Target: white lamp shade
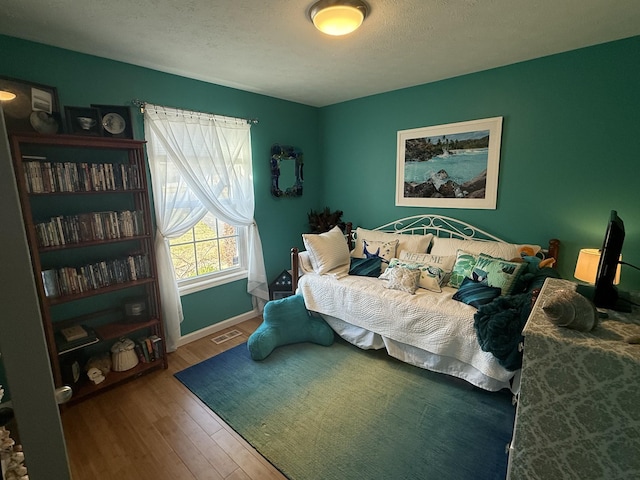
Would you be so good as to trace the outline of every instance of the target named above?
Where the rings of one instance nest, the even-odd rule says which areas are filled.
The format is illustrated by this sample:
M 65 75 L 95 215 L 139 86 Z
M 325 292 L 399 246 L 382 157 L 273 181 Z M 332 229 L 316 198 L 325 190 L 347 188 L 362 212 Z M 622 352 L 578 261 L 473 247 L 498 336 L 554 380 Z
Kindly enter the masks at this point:
M 574 276 L 577 279 L 590 284 L 595 284 L 601 253 L 599 249 L 581 249 L 577 261 Z M 620 264 L 618 264 L 614 281 L 614 284 L 619 284 L 620 280 L 620 270 L 621 272 Z M 620 260 L 622 260 L 622 256 L 620 256 Z
M 326 34 L 336 36 L 345 35 L 354 31 L 361 25 L 364 19 L 364 13 L 360 10 L 352 6 L 344 5 L 335 5 L 323 9 L 317 12 L 313 17 L 313 22 L 317 29 Z

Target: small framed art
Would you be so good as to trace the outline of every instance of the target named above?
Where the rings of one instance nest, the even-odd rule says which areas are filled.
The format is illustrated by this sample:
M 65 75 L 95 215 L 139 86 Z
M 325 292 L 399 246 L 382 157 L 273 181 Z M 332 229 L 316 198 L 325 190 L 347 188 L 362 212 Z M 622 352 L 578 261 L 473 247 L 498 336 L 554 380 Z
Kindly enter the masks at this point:
M 107 137 L 112 137 L 133 139 L 133 130 L 131 112 L 130 108 L 127 106 L 102 105 L 92 104 L 91 107 L 97 108 L 99 112 L 103 135 Z
M 75 107 L 65 106 L 65 116 L 69 135 L 70 134 L 77 135 L 102 136 L 102 126 L 99 109 L 90 107 Z
M 497 204 L 497 194 L 502 124 L 502 116 L 484 119 L 398 131 L 397 140 L 396 206 L 406 206 L 448 208 L 495 209 Z
M 44 134 L 55 134 L 62 130 L 57 88 L 24 80 L 5 77 L 0 77 L 0 89 L 17 95 L 14 99 L 3 102 L 2 106 L 8 133 L 23 132 L 36 132 Z

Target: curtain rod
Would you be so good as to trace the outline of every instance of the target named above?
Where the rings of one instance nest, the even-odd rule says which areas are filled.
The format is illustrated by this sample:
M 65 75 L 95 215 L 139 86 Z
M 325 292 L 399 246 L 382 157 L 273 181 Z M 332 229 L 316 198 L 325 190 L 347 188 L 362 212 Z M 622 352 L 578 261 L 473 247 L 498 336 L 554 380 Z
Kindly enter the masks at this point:
M 144 112 L 144 108 L 146 104 L 150 103 L 152 102 L 147 102 L 142 100 L 136 99 L 131 100 L 131 104 L 139 108 L 141 112 Z M 256 118 L 252 118 L 248 119 L 239 117 L 233 117 L 227 116 L 225 117 L 244 120 L 248 123 L 254 125 L 259 123 L 259 120 Z M 198 113 L 202 113 L 206 115 L 219 116 L 224 116 L 224 115 L 215 114 L 206 112 L 195 112 Z M 182 108 L 173 107 L 162 105 L 162 107 L 175 109 L 176 110 L 186 110 Z

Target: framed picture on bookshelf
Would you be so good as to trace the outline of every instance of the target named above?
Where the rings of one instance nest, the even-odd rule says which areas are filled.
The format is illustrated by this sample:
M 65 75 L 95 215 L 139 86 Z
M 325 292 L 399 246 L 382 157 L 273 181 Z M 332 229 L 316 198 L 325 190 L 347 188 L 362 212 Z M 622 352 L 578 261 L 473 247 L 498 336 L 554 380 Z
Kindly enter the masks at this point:
M 100 117 L 99 109 L 91 107 L 81 107 L 65 106 L 65 115 L 68 131 L 69 134 L 78 135 L 102 136 L 102 123 Z
M 128 138 L 133 140 L 133 133 L 131 112 L 129 106 L 124 106 L 102 105 L 92 104 L 91 107 L 98 108 L 100 115 L 100 119 L 103 130 L 103 135 L 107 137 Z
M 17 95 L 13 100 L 4 101 L 2 106 L 8 133 L 27 132 L 36 132 L 46 134 L 55 134 L 62 130 L 61 125 L 60 106 L 56 88 L 24 80 L 0 76 L 0 89 Z

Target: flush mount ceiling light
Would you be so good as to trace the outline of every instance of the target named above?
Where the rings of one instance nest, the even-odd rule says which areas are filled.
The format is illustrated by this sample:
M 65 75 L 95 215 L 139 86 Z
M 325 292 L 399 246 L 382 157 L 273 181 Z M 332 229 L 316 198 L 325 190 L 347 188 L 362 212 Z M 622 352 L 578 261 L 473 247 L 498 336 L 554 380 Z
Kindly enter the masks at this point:
M 9 91 L 3 90 L 0 89 L 0 101 L 8 101 L 12 100 L 16 98 L 16 95 L 13 93 Z
M 313 4 L 309 11 L 310 19 L 318 30 L 329 35 L 338 36 L 345 35 L 354 31 L 360 26 L 367 15 L 368 11 L 367 4 L 359 0 L 320 0 Z

